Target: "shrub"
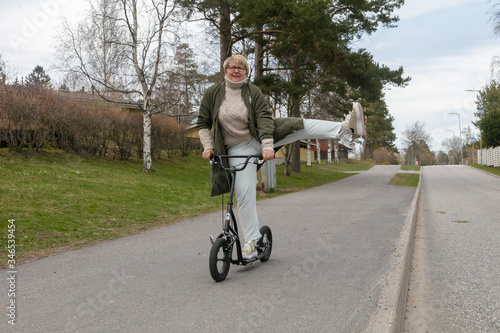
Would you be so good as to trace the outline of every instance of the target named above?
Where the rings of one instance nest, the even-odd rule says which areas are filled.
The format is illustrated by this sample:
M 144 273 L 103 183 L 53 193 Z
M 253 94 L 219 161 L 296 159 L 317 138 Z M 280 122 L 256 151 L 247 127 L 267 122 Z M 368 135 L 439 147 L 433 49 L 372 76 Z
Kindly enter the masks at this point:
M 166 150 L 169 157 L 182 146 L 183 138 L 183 126 L 178 123 L 174 118 L 161 114 L 157 114 L 152 117 L 152 149 L 153 155 L 157 155 L 159 159 L 161 150 Z
M 24 148 L 38 151 L 50 146 L 71 153 L 86 155 L 109 156 L 113 158 L 128 159 L 135 153 L 142 157 L 143 132 L 142 125 L 142 113 L 137 111 L 124 110 L 113 104 L 102 101 L 89 94 L 61 92 L 35 85 L 25 86 L 20 85 L 8 86 L 2 85 L 0 89 L 0 141 L 12 151 L 20 151 Z M 176 150 L 188 151 L 189 147 L 183 133 L 183 127 L 171 117 L 164 115 L 155 115 L 152 119 L 152 150 L 159 158 L 161 150 L 167 150 L 170 154 Z

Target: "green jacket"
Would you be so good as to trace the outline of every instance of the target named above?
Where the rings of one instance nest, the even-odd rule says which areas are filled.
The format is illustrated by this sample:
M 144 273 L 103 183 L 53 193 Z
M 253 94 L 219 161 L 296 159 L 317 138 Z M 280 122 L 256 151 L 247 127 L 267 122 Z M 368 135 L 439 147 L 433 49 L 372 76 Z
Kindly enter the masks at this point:
M 253 137 L 260 141 L 267 138 L 273 138 L 275 142 L 280 140 L 289 134 L 304 127 L 302 118 L 281 118 L 273 119 L 264 96 L 258 87 L 250 83 L 247 83 L 242 86 L 242 97 L 246 106 L 249 111 L 249 120 L 250 131 Z M 197 129 L 214 129 L 214 149 L 216 154 L 223 155 L 227 154 L 218 117 L 218 113 L 221 105 L 225 97 L 225 83 L 221 82 L 214 85 L 207 89 L 201 101 L 197 123 Z M 217 164 L 212 164 L 212 191 L 211 196 L 220 195 L 229 192 L 229 182 L 224 170 Z

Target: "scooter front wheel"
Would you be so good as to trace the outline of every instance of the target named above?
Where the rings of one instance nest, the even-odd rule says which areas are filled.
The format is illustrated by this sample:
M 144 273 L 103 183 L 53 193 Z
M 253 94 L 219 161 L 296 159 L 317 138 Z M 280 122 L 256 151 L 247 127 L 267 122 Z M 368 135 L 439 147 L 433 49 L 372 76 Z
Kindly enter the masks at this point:
M 209 265 L 210 273 L 212 277 L 216 282 L 220 282 L 224 280 L 227 276 L 230 268 L 230 263 L 231 259 L 230 254 L 230 250 L 226 238 L 217 238 L 213 244 L 210 252 L 209 261 Z
M 261 255 L 260 260 L 261 262 L 265 262 L 269 260 L 271 254 L 272 248 L 272 234 L 271 229 L 267 226 L 265 225 L 260 228 L 261 237 L 258 242 L 257 244 L 259 251 L 259 255 Z

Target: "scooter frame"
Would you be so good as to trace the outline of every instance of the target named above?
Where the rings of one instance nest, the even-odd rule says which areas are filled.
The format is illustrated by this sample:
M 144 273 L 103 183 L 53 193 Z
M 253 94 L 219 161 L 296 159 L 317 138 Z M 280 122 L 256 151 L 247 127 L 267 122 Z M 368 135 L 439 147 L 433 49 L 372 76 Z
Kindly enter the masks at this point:
M 236 177 L 236 173 L 245 169 L 249 163 L 260 164 L 264 163 L 262 155 L 217 155 L 213 154 L 210 159 L 212 163 L 220 164 L 220 167 L 226 172 L 230 186 L 229 197 L 226 210 L 222 232 L 215 238 L 211 235 L 210 237 L 212 245 L 209 260 L 209 267 L 212 278 L 217 282 L 223 281 L 229 272 L 230 264 L 239 265 L 249 265 L 258 260 L 262 262 L 268 261 L 272 250 L 272 233 L 270 228 L 265 225 L 260 228 L 261 238 L 256 242 L 257 252 L 257 256 L 251 259 L 244 259 L 242 255 L 241 241 L 239 235 L 237 221 L 233 209 L 234 188 Z M 233 159 L 235 158 L 245 159 L 245 161 L 235 166 L 226 167 L 223 162 L 223 159 Z M 233 259 L 233 252 L 235 246 L 236 248 L 236 259 Z

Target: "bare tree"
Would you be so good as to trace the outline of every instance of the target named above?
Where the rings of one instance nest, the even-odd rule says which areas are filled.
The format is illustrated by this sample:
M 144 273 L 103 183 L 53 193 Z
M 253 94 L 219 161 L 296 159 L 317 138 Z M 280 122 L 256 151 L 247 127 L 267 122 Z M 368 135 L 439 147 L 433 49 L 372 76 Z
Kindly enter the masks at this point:
M 493 23 L 493 31 L 494 35 L 499 36 L 500 36 L 500 4 L 498 3 L 493 5 L 491 18 L 490 19 Z M 491 71 L 492 75 L 498 78 L 500 77 L 500 56 L 497 55 L 492 57 L 491 64 Z
M 110 97 L 110 91 L 116 91 L 122 76 L 127 69 L 127 50 L 122 43 L 125 39 L 125 31 L 115 16 L 121 13 L 120 4 L 115 0 L 97 0 L 89 2 L 90 9 L 85 18 L 74 27 L 65 19 L 63 19 L 61 32 L 58 41 L 59 68 L 65 72 L 70 80 L 74 81 L 83 75 L 89 83 L 89 87 L 103 88 L 98 91 L 104 96 Z
M 63 22 L 62 30 L 59 40 L 60 68 L 66 71 L 81 73 L 86 77 L 93 90 L 107 101 L 131 104 L 141 108 L 143 115 L 143 171 L 153 171 L 151 148 L 152 115 L 162 110 L 164 102 L 159 99 L 158 88 L 158 79 L 165 74 L 164 65 L 175 38 L 174 30 L 169 30 L 174 22 L 173 18 L 178 6 L 178 0 L 89 0 L 91 8 L 86 19 L 75 28 L 71 27 L 67 21 Z
M 403 134 L 402 140 L 403 142 L 403 150 L 405 153 L 405 159 L 408 160 L 409 156 L 413 164 L 415 157 L 421 162 L 421 165 L 428 165 L 432 164 L 435 156 L 430 150 L 429 145 L 431 143 L 431 139 L 430 135 L 426 132 L 425 127 L 425 123 L 418 120 L 416 122 L 406 127 L 402 134 Z
M 405 130 L 403 133 L 403 138 L 402 138 L 404 145 L 408 145 L 411 142 L 418 142 L 423 141 L 429 144 L 430 136 L 426 131 L 425 128 L 425 123 L 420 121 L 421 120 L 417 120 L 416 122 L 408 126 L 406 126 Z
M 454 136 L 452 138 L 448 138 L 443 141 L 442 144 L 448 151 L 448 155 L 449 153 L 450 157 L 453 156 L 453 160 L 454 164 L 458 164 L 460 160 L 461 154 L 461 142 L 459 138 Z

